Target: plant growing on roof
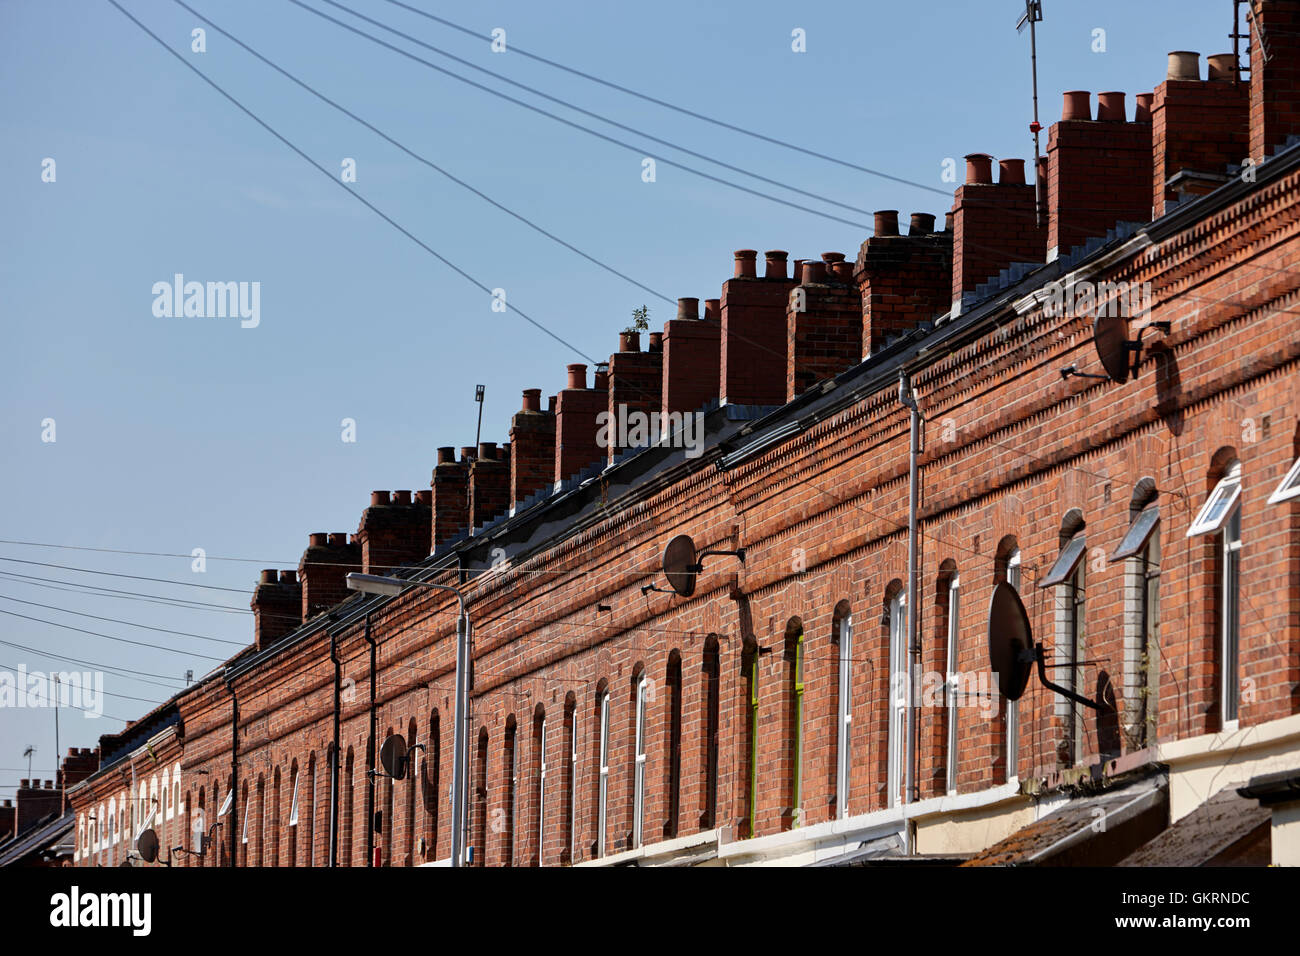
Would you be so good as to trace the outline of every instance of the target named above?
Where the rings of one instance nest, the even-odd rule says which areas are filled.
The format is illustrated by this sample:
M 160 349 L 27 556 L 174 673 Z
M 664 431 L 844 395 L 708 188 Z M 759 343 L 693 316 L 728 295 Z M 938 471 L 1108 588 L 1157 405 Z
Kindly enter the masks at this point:
M 639 332 L 649 329 L 648 319 L 649 311 L 647 306 L 643 304 L 641 307 L 637 308 L 632 311 L 633 322 L 622 331 L 625 333 Z

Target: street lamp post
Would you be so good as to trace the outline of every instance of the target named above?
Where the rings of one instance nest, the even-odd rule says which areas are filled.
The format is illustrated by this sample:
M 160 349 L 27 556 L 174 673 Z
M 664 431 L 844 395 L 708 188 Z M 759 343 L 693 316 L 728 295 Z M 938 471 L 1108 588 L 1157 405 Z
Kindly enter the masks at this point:
M 466 761 L 471 718 L 469 711 L 469 675 L 472 632 L 462 592 L 456 587 L 428 582 L 351 572 L 346 577 L 347 588 L 365 593 L 389 596 L 397 596 L 410 587 L 422 587 L 450 592 L 456 595 L 459 605 L 457 629 L 456 676 L 456 700 L 453 742 L 452 835 L 451 866 L 462 867 L 468 827 L 466 817 Z

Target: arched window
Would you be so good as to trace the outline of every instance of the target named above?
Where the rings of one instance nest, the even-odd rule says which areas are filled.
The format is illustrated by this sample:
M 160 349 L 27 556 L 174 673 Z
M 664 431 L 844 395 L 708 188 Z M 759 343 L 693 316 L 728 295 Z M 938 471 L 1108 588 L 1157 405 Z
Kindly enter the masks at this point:
M 744 761 L 745 811 L 744 836 L 750 838 L 757 835 L 758 808 L 758 730 L 759 708 L 759 667 L 760 649 L 756 642 L 747 641 L 742 656 L 742 664 L 747 718 L 744 739 Z
M 835 607 L 832 624 L 832 641 L 836 648 L 838 687 L 836 701 L 836 755 L 833 790 L 835 795 L 836 817 L 842 819 L 850 814 L 853 739 L 852 730 L 853 709 L 852 690 L 853 624 L 849 602 L 843 599 Z
M 255 825 L 254 844 L 254 860 L 257 867 L 265 867 L 265 839 L 266 835 L 265 822 L 265 809 L 266 805 L 265 794 L 265 778 L 263 774 L 259 774 L 256 786 L 256 798 L 257 820 Z
M 272 816 L 268 833 L 270 843 L 267 864 L 272 867 L 279 867 L 279 850 L 281 842 L 281 813 L 282 785 L 280 768 L 276 766 L 273 775 L 271 810 Z
M 1154 739 L 1157 708 L 1155 697 L 1159 643 L 1160 516 L 1154 479 L 1144 478 L 1136 487 L 1130 503 L 1130 527 L 1111 556 L 1110 562 L 1124 562 L 1125 573 L 1124 614 L 1125 627 L 1124 650 L 1125 720 L 1131 748 L 1141 749 Z
M 355 815 L 355 758 L 353 746 L 349 745 L 346 754 L 342 784 L 341 859 L 339 863 L 343 866 L 355 866 L 353 855 L 354 851 Z M 289 860 L 293 861 L 293 853 L 290 849 Z
M 960 621 L 960 577 L 955 562 L 949 559 L 941 563 L 936 599 L 939 634 L 944 643 L 944 733 L 943 740 L 945 789 L 948 794 L 956 794 L 959 713 L 958 702 L 960 676 L 958 664 Z
M 908 698 L 907 630 L 906 617 L 907 596 L 900 579 L 895 579 L 886 590 L 886 624 L 888 632 L 889 662 L 888 698 L 887 793 L 887 807 L 898 805 L 904 781 L 904 755 Z
M 297 760 L 292 761 L 290 773 L 292 779 L 289 814 L 287 823 L 288 833 L 287 856 L 289 867 L 295 867 L 299 865 L 297 836 L 299 831 L 302 793 L 303 786 Z
M 252 808 L 247 781 L 241 785 L 240 802 L 241 806 L 242 826 L 237 858 L 239 866 L 245 867 L 249 866 L 248 844 L 249 840 L 249 820 Z
M 410 750 L 412 757 L 411 766 L 408 770 L 406 786 L 406 866 L 414 866 L 416 861 L 416 827 L 417 779 L 420 775 L 420 750 Z M 413 717 L 409 722 L 407 737 L 408 749 L 413 747 L 418 743 L 417 724 Z
M 577 839 L 577 780 L 579 735 L 577 702 L 574 692 L 566 694 L 565 711 L 565 725 L 568 741 L 568 758 L 566 762 L 565 824 L 566 828 L 564 853 L 570 863 L 575 862 L 578 856 Z
M 1215 470 L 1220 475 L 1188 531 L 1187 537 L 1203 535 L 1213 538 L 1216 596 L 1219 719 L 1221 731 L 1236 730 L 1239 713 L 1240 672 L 1239 665 L 1240 593 L 1240 554 L 1242 546 L 1242 524 L 1240 499 L 1242 479 L 1241 465 L 1234 455 Z M 1215 459 L 1228 457 L 1222 450 Z
M 539 705 L 534 716 L 535 784 L 534 782 L 536 838 L 535 842 L 537 867 L 544 865 L 544 845 L 546 810 L 546 789 L 548 773 L 547 752 L 547 726 L 544 708 Z
M 317 865 L 315 850 L 315 827 L 317 780 L 315 752 L 310 752 L 308 761 L 307 776 L 304 788 L 303 800 L 306 828 L 304 834 L 303 856 L 305 866 L 312 867 Z M 386 814 L 386 822 L 391 822 L 391 814 Z M 391 797 L 391 785 L 389 789 Z
M 423 789 L 426 822 L 425 827 L 427 847 L 426 852 L 428 859 L 438 860 L 438 832 L 441 789 L 441 752 L 440 715 L 438 709 L 433 709 L 430 715 L 429 743 L 425 763 L 425 770 L 421 777 L 421 785 Z
M 639 666 L 633 679 L 634 709 L 633 737 L 634 741 L 633 788 L 632 847 L 639 847 L 643 845 L 646 790 L 647 745 L 646 736 L 648 697 L 648 680 L 644 667 Z
M 515 860 L 515 835 L 517 830 L 518 776 L 518 736 L 515 716 L 512 714 L 507 717 L 504 741 L 503 758 L 503 775 L 506 791 L 504 850 L 504 862 L 507 867 L 513 867 Z
M 785 829 L 798 827 L 803 822 L 802 787 L 804 704 L 804 634 L 801 620 L 796 617 L 787 622 L 784 638 L 784 659 L 787 675 L 787 719 L 788 723 L 785 745 L 786 752 L 789 807 L 784 816 L 783 823 Z
M 702 757 L 703 775 L 701 829 L 712 829 L 716 824 L 717 810 L 718 759 L 720 720 L 720 657 L 718 636 L 711 633 L 706 639 L 702 665 L 705 713 L 703 726 Z
M 594 857 L 604 857 L 607 845 L 607 822 L 610 774 L 610 696 L 606 679 L 602 679 L 597 687 L 597 706 L 598 732 L 596 742 L 597 789 Z
M 1019 702 L 1001 698 L 1001 719 L 1005 724 L 1004 734 L 1001 742 L 1002 774 L 996 776 L 1006 781 L 1018 776 L 1019 765 Z M 1000 541 L 995 555 L 994 582 L 1004 581 L 1019 593 L 1021 591 L 1022 558 L 1017 539 L 1014 535 L 1007 535 Z
M 668 695 L 668 719 L 664 749 L 665 759 L 665 783 L 664 804 L 667 810 L 667 816 L 663 831 L 664 838 L 676 837 L 678 831 L 680 810 L 681 768 L 682 690 L 682 665 L 680 653 L 675 649 L 670 652 L 665 678 L 665 682 Z
M 383 787 L 381 819 L 381 845 L 380 866 L 389 867 L 393 866 L 394 846 L 394 835 L 393 819 L 395 800 L 395 790 L 393 777 L 385 776 L 383 780 Z M 390 725 L 379 740 L 385 740 L 394 733 Z M 313 785 L 313 805 L 314 803 L 314 771 L 312 775 Z M 312 856 L 314 861 L 314 846 Z
M 487 769 L 489 742 L 489 736 L 486 726 L 480 728 L 477 738 L 473 787 L 473 795 L 474 843 L 472 852 L 473 865 L 482 867 L 486 865 L 487 851 L 487 799 L 488 795 L 487 786 L 488 773 Z
M 1048 572 L 1039 583 L 1039 588 L 1055 588 L 1056 638 L 1052 662 L 1057 668 L 1057 681 L 1066 688 L 1077 693 L 1081 684 L 1078 669 L 1083 647 L 1085 618 L 1084 556 L 1087 550 L 1084 519 L 1081 510 L 1071 508 L 1062 522 L 1058 557 Z M 1062 735 L 1057 745 L 1057 758 L 1059 766 L 1072 767 L 1080 757 L 1083 729 L 1079 705 L 1059 694 L 1056 699 L 1056 713 L 1062 728 Z

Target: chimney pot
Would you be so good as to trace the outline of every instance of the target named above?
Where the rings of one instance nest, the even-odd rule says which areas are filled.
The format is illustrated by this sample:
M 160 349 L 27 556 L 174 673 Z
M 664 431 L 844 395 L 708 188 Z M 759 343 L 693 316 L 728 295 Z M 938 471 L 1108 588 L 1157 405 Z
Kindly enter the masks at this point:
M 735 277 L 756 277 L 756 263 L 757 251 L 749 249 L 735 251 Z
M 677 320 L 697 319 L 699 316 L 699 298 L 681 297 L 677 301 Z
M 390 504 L 390 493 L 386 490 L 377 490 L 371 492 L 370 503 L 372 507 L 386 506 Z
M 1154 92 L 1139 93 L 1135 98 L 1136 101 L 1134 122 L 1152 123 L 1152 108 L 1154 100 Z
M 415 504 L 422 507 L 427 507 L 431 505 L 432 501 L 432 489 L 420 489 L 415 492 L 414 499 Z
M 608 390 L 608 373 L 607 369 L 599 368 L 595 372 L 593 378 L 593 390 Z
M 548 414 L 554 414 L 556 410 L 557 398 L 555 394 L 548 397 Z
M 844 260 L 840 260 L 829 264 L 830 270 L 835 279 L 847 283 L 851 282 L 853 273 L 854 264 Z
M 329 545 L 341 547 L 348 544 L 348 533 L 329 533 Z
M 717 298 L 705 299 L 704 320 L 717 322 L 721 322 L 721 300 Z
M 802 284 L 813 284 L 824 283 L 826 280 L 826 263 L 819 260 L 808 260 L 803 263 L 802 280 Z
M 1173 51 L 1168 54 L 1167 79 L 1179 81 L 1200 81 L 1199 53 L 1192 51 Z
M 787 279 L 787 265 L 788 253 L 784 250 L 770 250 L 765 253 L 765 277 L 769 279 Z
M 568 382 L 566 387 L 570 389 L 586 389 L 586 364 L 576 363 L 567 365 L 567 376 Z
M 945 223 L 944 232 L 951 233 L 954 229 L 954 224 L 955 214 L 952 210 L 945 213 Z
M 497 447 L 495 442 L 480 442 L 478 446 L 478 459 L 481 461 L 494 461 L 497 457 Z
M 280 571 L 279 578 L 279 583 L 283 585 L 294 586 L 297 582 L 297 570 L 285 569 Z
M 1025 185 L 1024 159 L 1004 159 L 999 161 L 999 183 L 1005 185 Z
M 469 462 L 475 459 L 475 448 L 472 446 L 461 446 L 460 451 L 460 459 L 462 463 Z
M 936 219 L 935 215 L 918 212 L 911 213 L 909 228 L 909 235 L 927 235 L 933 233 Z
M 328 545 L 329 535 L 326 533 L 311 533 L 309 536 L 309 547 L 324 547 Z
M 1212 81 L 1233 81 L 1237 78 L 1236 69 L 1236 59 L 1232 53 L 1226 53 L 1207 56 L 1208 70 L 1208 79 Z
M 992 155 L 981 153 L 973 153 L 965 156 L 967 167 L 966 184 L 992 184 Z
M 393 492 L 392 503 L 396 505 L 411 505 L 411 490 L 396 490 Z
M 619 334 L 619 352 L 640 352 L 640 333 L 637 331 L 624 331 Z
M 833 267 L 833 263 L 844 261 L 846 255 L 836 252 L 826 252 L 822 254 L 822 260 L 827 264 L 828 268 Z
M 1098 92 L 1098 103 L 1097 120 L 1102 121 L 1126 122 L 1126 114 L 1125 93 L 1120 91 Z
M 539 412 L 541 391 L 539 388 L 523 389 L 523 398 L 522 411 L 528 411 Z
M 259 584 L 275 584 L 278 579 L 278 572 L 274 569 L 263 569 L 260 574 Z
M 648 352 L 662 352 L 663 348 L 663 332 L 651 332 L 649 335 Z
M 437 449 L 437 464 L 453 463 L 455 460 L 455 448 L 452 446 L 444 446 Z
M 898 210 L 883 210 L 874 212 L 874 237 L 899 236 L 898 219 Z
M 1081 90 L 1065 92 L 1061 121 L 1088 120 L 1092 119 L 1091 109 L 1090 92 Z

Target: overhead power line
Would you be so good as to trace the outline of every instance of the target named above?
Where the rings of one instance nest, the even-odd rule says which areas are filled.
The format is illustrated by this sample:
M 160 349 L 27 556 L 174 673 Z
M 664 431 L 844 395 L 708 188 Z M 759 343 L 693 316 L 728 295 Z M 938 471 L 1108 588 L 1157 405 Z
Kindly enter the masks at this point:
M 154 649 L 217 662 L 223 662 L 225 658 L 218 658 L 179 648 L 137 641 L 105 634 L 47 620 L 0 609 L 0 614 L 22 619 L 121 643 Z

